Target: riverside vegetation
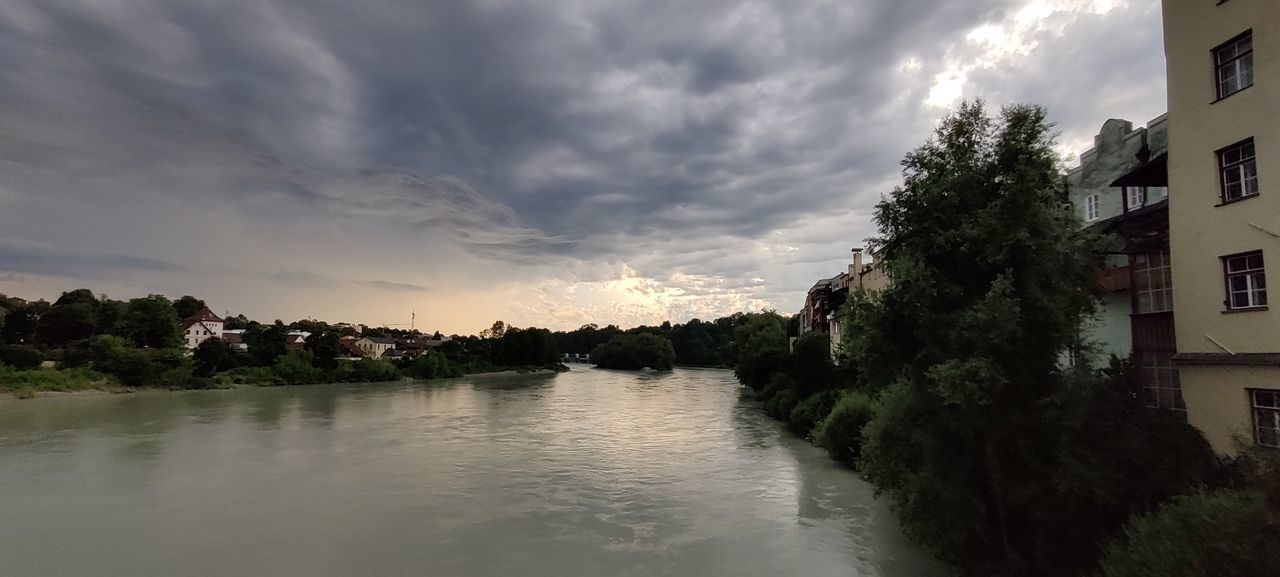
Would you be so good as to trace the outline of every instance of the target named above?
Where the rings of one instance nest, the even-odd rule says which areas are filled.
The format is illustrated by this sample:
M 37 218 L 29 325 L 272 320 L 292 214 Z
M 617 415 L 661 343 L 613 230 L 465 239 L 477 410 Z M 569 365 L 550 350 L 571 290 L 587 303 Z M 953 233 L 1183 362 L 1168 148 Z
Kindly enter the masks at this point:
M 1259 453 L 1218 459 L 1202 436 L 1178 414 L 1147 409 L 1137 403 L 1129 368 L 1117 360 L 1102 368 L 1085 361 L 1066 368 L 1059 360 L 1093 310 L 1098 240 L 1078 225 L 1060 188 L 1051 130 L 1040 107 L 1013 105 L 992 119 L 980 103 L 967 103 L 940 124 L 933 139 L 905 157 L 902 183 L 875 209 L 880 236 L 873 240 L 894 283 L 879 294 L 854 293 L 842 309 L 846 324 L 839 365 L 830 363 L 826 335 L 805 334 L 788 350 L 788 320 L 772 313 L 753 314 L 735 328 L 736 375 L 762 399 L 765 410 L 827 449 L 834 458 L 858 468 L 894 505 L 907 534 L 965 575 L 1030 576 L 1104 575 L 1108 577 L 1279 574 L 1280 490 L 1274 463 Z
M 561 369 L 553 335 L 547 329 L 507 327 L 501 320 L 479 335 L 457 337 L 413 359 L 385 360 L 380 359 L 340 360 L 339 337 L 350 332 L 319 321 L 262 324 L 238 315 L 225 319 L 229 329 L 243 328 L 247 352 L 237 352 L 218 338 L 206 340 L 188 355 L 183 349 L 178 320 L 205 307 L 204 301 L 188 295 L 174 301 L 157 294 L 124 302 L 96 296 L 86 288 L 65 292 L 54 302 L 29 302 L 0 295 L 0 391 L 28 397 L 40 391 L 112 390 L 138 388 L 199 389 L 240 384 L 281 385 L 333 382 L 376 382 L 403 379 L 433 379 L 504 370 Z M 310 332 L 302 351 L 286 351 L 285 338 L 290 329 Z M 405 333 L 386 328 L 367 331 L 372 337 Z M 56 362 L 57 369 L 39 369 L 44 360 Z

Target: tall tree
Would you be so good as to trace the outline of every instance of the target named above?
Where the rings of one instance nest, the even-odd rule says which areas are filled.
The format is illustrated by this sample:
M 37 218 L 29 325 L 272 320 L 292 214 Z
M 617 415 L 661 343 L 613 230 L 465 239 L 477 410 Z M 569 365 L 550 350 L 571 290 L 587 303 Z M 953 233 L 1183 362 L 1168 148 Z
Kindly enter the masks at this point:
M 185 295 L 172 302 L 173 306 L 179 319 L 186 319 L 191 317 L 201 310 L 206 307 L 205 301 L 190 295 Z
M 161 349 L 181 347 L 182 339 L 177 312 L 170 301 L 162 295 L 153 294 L 148 296 L 129 300 L 123 316 L 118 323 L 118 332 L 136 346 Z
M 97 312 L 99 301 L 89 289 L 76 289 L 62 294 L 47 311 L 39 316 L 35 337 L 37 342 L 46 345 L 58 347 L 93 336 L 98 331 Z
M 985 575 L 1052 574 L 1045 551 L 1050 528 L 1038 525 L 1025 479 L 1048 471 L 1056 434 L 1046 422 L 1045 409 L 1064 381 L 1056 361 L 1094 305 L 1091 291 L 1098 264 L 1089 239 L 1062 200 L 1050 126 L 1041 107 L 1011 106 L 993 120 L 980 102 L 966 103 L 938 126 L 933 139 L 905 157 L 903 184 L 877 206 L 876 219 L 882 235 L 876 242 L 894 284 L 883 293 L 882 306 L 892 312 L 895 338 L 884 342 L 858 363 L 890 358 L 902 363 L 883 401 L 883 409 L 867 429 L 868 439 L 863 454 L 865 470 L 878 486 L 894 498 L 909 534 L 967 570 Z

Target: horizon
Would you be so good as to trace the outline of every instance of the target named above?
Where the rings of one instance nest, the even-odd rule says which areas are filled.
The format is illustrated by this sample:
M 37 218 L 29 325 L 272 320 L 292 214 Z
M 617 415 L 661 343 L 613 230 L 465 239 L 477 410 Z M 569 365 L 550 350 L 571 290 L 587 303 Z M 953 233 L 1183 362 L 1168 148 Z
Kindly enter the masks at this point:
M 83 287 L 119 300 L 154 294 L 196 296 L 212 308 L 260 320 L 313 318 L 372 326 L 409 322 L 448 334 L 475 334 L 495 321 L 567 331 L 588 323 L 633 327 L 770 309 L 792 314 L 814 281 L 845 270 L 851 248 L 874 234 L 874 204 L 899 182 L 900 159 L 931 136 L 934 123 L 964 99 L 984 99 L 992 109 L 1015 101 L 1044 105 L 1058 128 L 1063 163 L 1092 147 L 1093 136 L 1109 117 L 1143 124 L 1165 112 L 1165 66 L 1159 0 L 1017 0 L 878 2 L 865 5 L 722 2 L 656 8 L 643 3 L 407 2 L 388 0 L 355 7 L 339 3 L 238 2 L 177 6 L 158 0 L 117 5 L 15 2 L 1 13 L 0 123 L 0 293 L 32 300 Z

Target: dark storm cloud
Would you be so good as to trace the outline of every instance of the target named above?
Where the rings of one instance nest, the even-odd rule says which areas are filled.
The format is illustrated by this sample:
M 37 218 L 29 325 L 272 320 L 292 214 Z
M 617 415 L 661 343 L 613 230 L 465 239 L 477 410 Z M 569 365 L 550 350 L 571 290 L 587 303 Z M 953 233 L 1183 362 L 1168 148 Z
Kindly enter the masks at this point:
M 0 237 L 0 271 L 21 273 L 55 275 L 81 279 L 99 279 L 131 273 L 166 272 L 184 270 L 181 266 L 172 263 L 129 255 L 88 252 L 49 245 L 25 240 Z
M 774 231 L 792 230 L 802 252 L 788 258 L 818 262 L 804 247 L 836 242 L 835 260 L 869 233 L 865 211 L 891 185 L 901 155 L 923 138 L 936 111 L 923 106 L 931 80 L 969 29 L 1004 16 L 1018 0 L 903 0 L 874 2 L 706 1 L 521 2 L 496 0 L 379 0 L 54 2 L 11 0 L 0 11 L 0 160 L 15 170 L 0 172 L 0 212 L 7 194 L 65 203 L 127 192 L 145 197 L 127 209 L 144 212 L 158 199 L 170 199 L 247 224 L 267 242 L 279 223 L 337 215 L 456 244 L 481 259 L 551 267 L 564 260 L 633 262 L 642 275 L 662 277 L 674 272 L 719 275 L 732 287 L 752 286 L 762 264 L 743 254 L 742 242 L 766 240 Z M 1121 34 L 1126 23 L 1098 21 L 1080 41 L 1068 41 L 1005 77 L 998 68 L 974 71 L 971 78 L 1019 99 L 1049 101 L 1075 126 L 1098 126 L 1110 113 L 1099 114 L 1090 89 L 1063 90 L 1060 71 L 1069 70 L 1081 85 L 1099 79 L 1122 84 L 1126 69 L 1151 70 L 1159 55 L 1117 59 L 1086 48 L 1115 38 L 1123 51 L 1158 51 L 1158 29 Z M 278 282 L 338 282 L 390 289 L 402 284 L 384 281 L 334 281 L 336 272 L 309 280 L 273 266 L 266 274 Z M 171 235 L 197 253 L 216 245 L 192 235 Z M 393 246 L 409 255 L 433 252 L 430 240 Z M 51 214 L 9 214 L 0 219 L 58 219 Z M 25 267 L 53 270 L 29 253 Z M 914 61 L 916 78 L 903 77 L 907 60 Z M 823 216 L 846 215 L 849 221 L 815 221 Z M 86 219 L 74 226 L 104 226 Z

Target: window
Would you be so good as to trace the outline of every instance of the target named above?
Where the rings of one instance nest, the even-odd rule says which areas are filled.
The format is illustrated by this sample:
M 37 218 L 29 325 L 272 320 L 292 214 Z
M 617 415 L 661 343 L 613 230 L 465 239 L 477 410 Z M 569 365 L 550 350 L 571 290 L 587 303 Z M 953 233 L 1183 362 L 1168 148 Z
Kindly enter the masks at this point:
M 1137 254 L 1132 257 L 1132 269 L 1137 314 L 1164 312 L 1172 311 L 1172 282 L 1170 260 L 1167 250 Z
M 1212 50 L 1216 67 L 1217 96 L 1220 100 L 1252 85 L 1253 79 L 1252 35 L 1250 31 Z
M 1280 391 L 1272 390 L 1250 390 L 1254 430 L 1254 439 L 1258 445 L 1276 448 L 1280 448 Z
M 1086 199 L 1086 221 L 1092 221 L 1097 220 L 1099 216 L 1098 195 L 1096 194 L 1091 194 Z
M 1148 203 L 1166 199 L 1168 196 L 1168 191 L 1167 187 L 1161 186 L 1154 187 L 1145 187 L 1145 197 Z
M 1144 206 L 1146 189 L 1143 187 L 1126 187 L 1127 201 L 1127 210 L 1133 211 Z
M 1259 190 L 1255 153 L 1255 148 L 1253 138 L 1223 149 L 1218 152 L 1223 202 L 1230 202 L 1258 194 Z
M 1173 365 L 1171 352 L 1142 351 L 1136 353 L 1138 364 L 1138 377 L 1142 390 L 1144 405 L 1151 408 L 1179 411 L 1186 411 L 1185 404 L 1181 395 L 1180 386 L 1177 372 Z
M 1227 299 L 1225 303 L 1228 309 L 1245 309 L 1263 307 L 1267 305 L 1266 284 L 1263 257 L 1261 251 L 1223 257 L 1224 272 L 1226 280 Z

